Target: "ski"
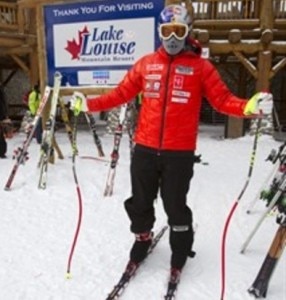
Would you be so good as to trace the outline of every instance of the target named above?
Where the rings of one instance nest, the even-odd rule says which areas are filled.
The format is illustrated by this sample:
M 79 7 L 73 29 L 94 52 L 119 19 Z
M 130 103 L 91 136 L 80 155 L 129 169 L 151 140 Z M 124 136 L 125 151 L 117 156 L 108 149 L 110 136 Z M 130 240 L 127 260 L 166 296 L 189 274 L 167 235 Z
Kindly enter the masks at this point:
M 122 294 L 126 288 L 129 283 L 131 278 L 135 276 L 136 272 L 143 262 L 136 264 L 132 262 L 129 261 L 120 279 L 113 289 L 109 294 L 106 299 L 106 300 L 110 300 L 119 299 L 119 298 Z M 148 251 L 147 256 L 144 261 L 145 261 L 148 256 L 154 249 L 167 229 L 168 229 L 168 226 L 164 226 L 155 236 L 152 241 L 152 243 Z
M 267 208 L 263 214 L 261 216 L 257 222 L 255 226 L 243 244 L 241 248 L 241 253 L 244 253 L 250 242 L 257 231 L 260 227 L 262 223 L 265 219 L 267 216 L 282 199 L 284 197 L 282 197 L 286 190 L 286 173 L 284 169 L 282 176 L 280 173 L 279 175 L 279 179 L 278 181 L 275 177 L 274 179 L 275 191 L 271 189 L 271 196 L 267 201 Z M 273 185 L 271 188 L 273 189 Z
M 43 138 L 41 146 L 41 151 L 39 165 L 40 171 L 40 175 L 38 184 L 38 188 L 45 189 L 47 180 L 47 175 L 49 160 L 52 153 L 52 143 L 53 139 L 56 120 L 56 112 L 59 96 L 59 91 L 60 89 L 62 76 L 60 72 L 55 72 L 54 77 L 54 84 L 52 97 L 51 104 L 50 114 L 48 119 L 46 122 L 46 127 L 43 133 Z
M 12 169 L 4 188 L 6 190 L 10 190 L 13 181 L 20 165 L 25 163 L 25 162 L 28 158 L 28 149 L 30 145 L 38 123 L 39 122 L 42 115 L 43 110 L 47 103 L 51 92 L 51 88 L 48 86 L 46 86 L 38 109 L 34 118 L 31 124 L 28 125 L 26 137 L 21 146 L 14 150 L 14 154 L 13 159 L 15 159 L 15 162 Z
M 262 185 L 253 201 L 250 204 L 248 210 L 247 208 L 247 213 L 250 214 L 253 207 L 258 199 L 261 199 L 261 196 L 264 191 L 266 185 L 270 182 L 274 180 L 277 180 L 277 176 L 279 173 L 283 173 L 283 169 L 285 169 L 286 149 L 286 142 L 284 142 L 279 148 L 277 152 L 275 149 L 272 149 L 270 153 L 266 159 L 266 161 L 270 161 L 273 165 L 274 166 L 272 171 L 266 179 L 264 183 Z
M 122 136 L 123 132 L 123 124 L 124 122 L 127 109 L 127 104 L 123 104 L 121 107 L 119 118 L 119 122 L 114 135 L 114 145 L 113 150 L 111 156 L 111 161 L 107 179 L 106 186 L 104 192 L 104 196 L 112 196 L 113 192 L 114 182 L 116 170 L 117 163 L 119 158 L 119 149 Z
M 70 121 L 67 107 L 65 105 L 64 101 L 60 96 L 59 99 L 58 99 L 61 111 L 61 117 L 64 123 L 66 131 L 67 132 L 69 141 L 73 149 L 73 136 L 72 127 Z
M 266 298 L 266 296 L 270 280 L 273 274 L 275 268 L 281 256 L 286 244 L 286 224 L 284 224 L 279 227 L 276 233 L 269 250 L 255 280 L 251 287 L 248 289 L 248 293 L 252 295 L 256 298 Z
M 85 117 L 89 126 L 91 131 L 92 131 L 94 141 L 97 148 L 99 157 L 101 157 L 105 156 L 103 150 L 101 141 L 97 133 L 96 128 L 96 123 L 95 119 L 92 114 L 85 112 Z
M 84 156 L 80 156 L 81 159 L 85 159 L 97 161 L 108 163 L 112 162 L 109 160 L 111 159 L 109 159 L 102 157 L 85 156 Z
M 176 269 L 172 269 L 170 273 L 170 276 L 167 289 L 166 295 L 164 296 L 164 300 L 175 300 L 175 296 L 180 279 L 181 272 L 180 271 Z

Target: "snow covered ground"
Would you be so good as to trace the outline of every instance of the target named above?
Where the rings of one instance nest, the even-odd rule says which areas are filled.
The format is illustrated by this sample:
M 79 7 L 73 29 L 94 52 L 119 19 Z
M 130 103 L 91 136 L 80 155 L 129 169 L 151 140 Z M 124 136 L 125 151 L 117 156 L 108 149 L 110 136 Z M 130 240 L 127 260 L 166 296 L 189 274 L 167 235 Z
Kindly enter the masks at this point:
M 128 253 L 134 238 L 129 231 L 129 221 L 123 207 L 123 201 L 130 195 L 129 172 L 129 143 L 127 135 L 123 136 L 113 196 L 104 198 L 103 194 L 109 163 L 77 157 L 76 166 L 83 202 L 83 212 L 81 229 L 71 265 L 71 279 L 66 279 L 67 263 L 78 219 L 78 200 L 72 171 L 71 150 L 66 133 L 61 130 L 55 135 L 65 158 L 49 166 L 47 189 L 42 191 L 37 188 L 39 174 L 36 166 L 39 156 L 39 147 L 34 140 L 29 148 L 30 158 L 25 166 L 21 166 L 10 191 L 4 191 L 4 186 L 13 165 L 12 154 L 14 148 L 21 145 L 24 136 L 21 132 L 8 142 L 8 159 L 0 161 L 0 300 L 103 300 L 119 278 L 128 258 Z M 193 210 L 196 229 L 194 249 L 197 253 L 195 259 L 190 259 L 185 267 L 177 295 L 177 300 L 219 300 L 221 287 L 221 237 L 226 218 L 247 177 L 254 136 L 247 136 L 237 139 L 222 139 L 223 127 L 200 126 L 198 153 L 202 154 L 202 160 L 209 165 L 197 164 L 187 201 Z M 240 254 L 240 248 L 265 208 L 265 204 L 260 199 L 256 204 L 251 215 L 246 214 L 246 210 L 274 166 L 265 160 L 272 148 L 277 149 L 280 143 L 267 136 L 263 136 L 259 139 L 253 175 L 248 187 L 236 210 L 229 227 L 227 239 L 226 274 L 227 278 L 225 300 L 240 300 L 253 299 L 246 293 L 257 274 L 278 227 L 273 216 L 268 216 L 250 244 L 245 254 Z M 168 241 L 168 233 L 166 233 L 151 255 L 142 266 L 122 296 L 122 300 L 149 300 L 163 299 L 168 276 L 170 252 Z M 285 252 L 275 271 L 270 283 L 267 300 L 286 300 L 286 257 Z M 90 131 L 81 130 L 78 134 L 78 143 L 79 155 L 98 156 Z M 158 230 L 167 223 L 160 199 L 156 203 L 157 220 L 154 230 Z M 109 159 L 114 139 L 111 135 L 106 134 L 101 137 L 104 151 Z

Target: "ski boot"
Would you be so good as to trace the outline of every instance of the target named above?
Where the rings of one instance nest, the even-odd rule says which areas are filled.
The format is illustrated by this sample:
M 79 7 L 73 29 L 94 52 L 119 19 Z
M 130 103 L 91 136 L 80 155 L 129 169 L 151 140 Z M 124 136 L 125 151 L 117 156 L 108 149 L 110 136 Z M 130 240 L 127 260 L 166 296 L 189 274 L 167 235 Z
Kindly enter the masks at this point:
M 143 232 L 145 233 L 141 233 L 135 234 L 135 241 L 131 249 L 130 254 L 130 261 L 131 261 L 138 264 L 139 263 L 140 263 L 144 260 L 147 255 L 149 249 L 152 243 L 153 233 L 151 232 Z

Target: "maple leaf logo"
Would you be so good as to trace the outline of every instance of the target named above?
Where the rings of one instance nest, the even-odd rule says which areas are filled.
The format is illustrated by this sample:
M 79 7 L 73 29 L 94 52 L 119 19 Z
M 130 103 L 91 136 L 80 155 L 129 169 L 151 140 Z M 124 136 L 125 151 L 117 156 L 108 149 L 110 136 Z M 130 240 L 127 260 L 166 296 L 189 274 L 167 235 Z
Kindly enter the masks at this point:
M 72 60 L 76 60 L 75 59 L 79 60 L 80 57 L 79 57 L 82 44 L 83 35 L 89 32 L 87 28 L 87 26 L 86 25 L 82 31 L 78 31 L 78 42 L 74 37 L 72 41 L 70 40 L 67 41 L 67 45 L 65 48 L 72 56 Z

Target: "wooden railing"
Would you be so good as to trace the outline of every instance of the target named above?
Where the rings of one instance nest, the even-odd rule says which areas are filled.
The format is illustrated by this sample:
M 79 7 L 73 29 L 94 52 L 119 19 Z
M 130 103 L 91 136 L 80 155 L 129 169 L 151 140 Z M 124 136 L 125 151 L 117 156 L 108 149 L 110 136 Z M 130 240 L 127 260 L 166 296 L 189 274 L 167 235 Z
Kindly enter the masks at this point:
M 28 31 L 29 21 L 29 19 L 27 15 L 24 14 L 25 10 L 21 9 L 18 9 L 18 7 L 17 3 L 12 3 L 8 2 L 0 1 L 0 31 L 13 31 L 19 33 L 24 33 Z
M 229 21 L 234 20 L 237 26 L 255 28 L 259 23 L 261 5 L 262 1 L 260 0 L 193 0 L 195 27 L 204 27 L 215 23 L 219 27 L 220 23 L 224 24 Z M 16 31 L 23 34 L 29 30 L 30 20 L 28 13 L 28 9 L 19 8 L 18 4 L 2 1 L 0 1 L 0 31 Z M 286 0 L 272 0 L 273 6 L 273 14 L 274 22 L 279 23 L 284 22 L 286 18 Z
M 274 2 L 274 15 L 276 19 L 286 19 L 286 0 L 276 0 L 272 1 Z
M 194 13 L 194 18 L 197 20 L 201 20 L 206 19 L 210 20 L 233 19 L 248 19 L 259 18 L 258 1 L 252 0 L 236 0 L 232 1 L 212 0 L 201 0 L 197 1 L 193 1 Z
M 252 29 L 261 27 L 265 27 L 265 21 L 271 27 L 283 29 L 286 23 L 286 0 L 273 0 L 269 3 L 265 2 L 268 0 L 192 0 L 193 6 L 194 28 L 209 29 L 229 29 L 233 28 L 248 29 Z
M 256 19 L 260 17 L 259 13 L 260 13 L 261 0 L 193 0 L 194 14 L 194 18 L 197 20 L 201 20 L 206 19 L 210 20 L 215 19 L 215 20 L 228 19 Z M 274 18 L 286 18 L 286 0 L 272 0 L 273 6 Z

